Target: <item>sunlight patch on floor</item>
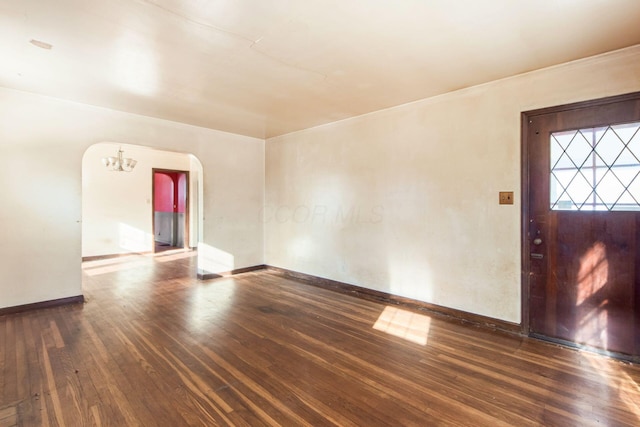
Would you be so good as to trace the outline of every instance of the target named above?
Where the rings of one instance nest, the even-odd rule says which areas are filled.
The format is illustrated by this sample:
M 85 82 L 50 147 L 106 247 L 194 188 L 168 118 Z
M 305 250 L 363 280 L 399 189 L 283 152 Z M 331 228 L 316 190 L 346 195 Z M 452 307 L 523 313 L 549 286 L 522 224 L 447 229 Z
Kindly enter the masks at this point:
M 430 327 L 431 318 L 425 315 L 418 314 L 413 312 L 390 306 L 386 306 L 373 327 L 375 329 L 420 345 L 426 346 L 427 344 Z
M 82 262 L 82 269 L 86 275 L 93 276 L 121 271 L 148 265 L 149 263 L 146 259 L 152 258 L 154 262 L 159 262 L 164 263 L 198 256 L 197 251 L 182 249 L 171 250 L 160 253 L 138 253 L 88 261 Z
M 617 391 L 619 399 L 626 405 L 629 411 L 635 415 L 640 424 L 640 386 L 625 370 L 625 366 L 621 362 L 598 355 L 585 352 L 581 354 L 593 368 L 594 372 L 597 372 L 609 386 Z
M 197 251 L 188 251 L 186 252 L 180 248 L 179 253 L 172 253 L 164 255 L 160 254 L 155 254 L 155 260 L 159 262 L 167 262 L 198 256 Z
M 91 261 L 82 261 L 82 269 L 88 269 L 107 266 L 117 264 L 129 263 L 133 261 L 139 260 L 141 255 L 133 253 L 135 254 L 111 257 L 107 258 L 90 260 Z
M 128 257 L 127 261 L 120 262 L 116 263 L 111 263 L 107 265 L 97 266 L 87 266 L 85 262 L 83 265 L 83 269 L 84 273 L 90 276 L 94 276 L 126 270 L 143 266 L 148 265 L 148 262 L 138 259 L 138 261 L 129 259 Z

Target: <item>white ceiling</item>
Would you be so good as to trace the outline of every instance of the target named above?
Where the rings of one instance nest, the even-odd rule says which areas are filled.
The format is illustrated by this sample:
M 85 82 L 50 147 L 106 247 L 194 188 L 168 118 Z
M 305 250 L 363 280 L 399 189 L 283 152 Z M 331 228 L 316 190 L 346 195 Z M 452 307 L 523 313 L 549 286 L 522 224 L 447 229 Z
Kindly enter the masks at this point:
M 26 0 L 0 0 L 0 85 L 129 112 L 264 138 L 299 130 L 466 87 L 640 43 L 640 0 Z M 33 39 L 53 45 L 45 50 L 28 42 Z

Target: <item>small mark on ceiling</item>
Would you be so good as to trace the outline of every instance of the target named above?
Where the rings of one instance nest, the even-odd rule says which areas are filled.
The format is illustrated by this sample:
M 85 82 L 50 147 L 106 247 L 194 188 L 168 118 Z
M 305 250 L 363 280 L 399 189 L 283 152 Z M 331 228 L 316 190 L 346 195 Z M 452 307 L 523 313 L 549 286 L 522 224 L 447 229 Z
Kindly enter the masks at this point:
M 32 39 L 28 42 L 35 46 L 43 49 L 50 50 L 52 49 L 53 45 L 50 44 L 39 40 L 33 39 Z

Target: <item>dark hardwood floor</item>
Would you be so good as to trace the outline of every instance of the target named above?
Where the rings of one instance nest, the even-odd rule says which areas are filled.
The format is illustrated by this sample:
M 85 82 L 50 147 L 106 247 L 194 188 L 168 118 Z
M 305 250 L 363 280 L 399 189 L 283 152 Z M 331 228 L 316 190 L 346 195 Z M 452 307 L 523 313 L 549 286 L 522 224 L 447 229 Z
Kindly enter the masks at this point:
M 511 426 L 545 425 L 572 426 L 640 425 L 640 367 L 593 354 L 576 351 L 533 340 L 490 331 L 352 297 L 297 282 L 266 270 L 206 281 L 196 280 L 194 252 L 114 258 L 83 263 L 86 303 L 0 316 L 0 426 L 212 426 L 216 425 L 351 426 L 428 426 L 432 425 Z

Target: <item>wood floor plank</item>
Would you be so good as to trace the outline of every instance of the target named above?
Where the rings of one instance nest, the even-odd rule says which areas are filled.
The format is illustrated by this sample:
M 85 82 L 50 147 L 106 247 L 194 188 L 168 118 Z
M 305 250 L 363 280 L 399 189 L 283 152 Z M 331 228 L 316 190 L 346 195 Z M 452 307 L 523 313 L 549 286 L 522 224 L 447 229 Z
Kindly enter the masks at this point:
M 388 426 L 458 425 L 490 426 L 603 425 L 640 426 L 640 367 L 591 353 L 577 351 L 531 339 L 446 320 L 423 311 L 411 311 L 313 286 L 265 270 L 200 282 L 195 276 L 195 259 L 186 252 L 177 257 L 132 256 L 84 263 L 83 289 L 86 303 L 0 316 L 0 370 L 3 379 L 0 394 L 0 426 L 144 426 L 155 425 L 206 426 Z M 390 309 L 397 318 L 387 329 L 374 327 Z
M 3 408 L 0 407 L 0 427 L 13 427 L 17 425 L 17 410 L 16 406 L 8 406 Z
M 3 388 L 0 394 L 3 403 L 8 404 L 18 400 L 18 387 L 17 383 L 18 379 L 16 374 L 17 370 L 16 362 L 17 352 L 17 346 L 16 341 L 5 337 L 16 336 L 15 325 L 15 321 L 9 316 L 2 316 L 7 318 L 1 320 L 4 327 L 5 335 L 4 339 L 0 339 L 3 344 L 0 354 L 0 365 L 2 376 Z M 4 406 L 1 402 L 0 406 Z

